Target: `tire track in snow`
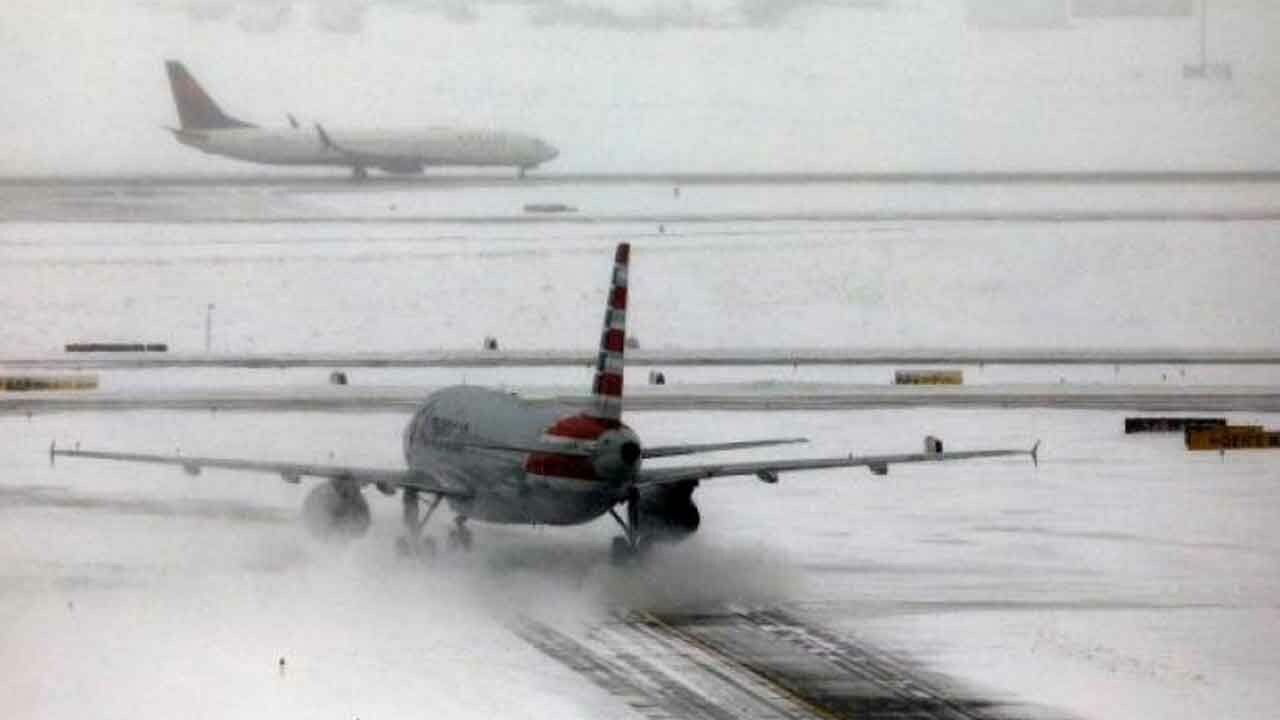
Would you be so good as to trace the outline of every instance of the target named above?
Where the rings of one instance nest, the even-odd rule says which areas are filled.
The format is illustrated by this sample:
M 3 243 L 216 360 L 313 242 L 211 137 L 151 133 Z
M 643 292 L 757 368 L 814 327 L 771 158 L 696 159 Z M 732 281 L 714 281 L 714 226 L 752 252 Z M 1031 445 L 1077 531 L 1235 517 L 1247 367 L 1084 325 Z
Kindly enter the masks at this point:
M 631 611 L 575 637 L 530 618 L 523 618 L 512 628 L 535 647 L 615 695 L 647 718 L 825 718 L 973 720 L 1008 719 L 1018 714 L 1017 707 L 973 696 L 881 649 L 833 634 L 777 610 L 701 613 Z

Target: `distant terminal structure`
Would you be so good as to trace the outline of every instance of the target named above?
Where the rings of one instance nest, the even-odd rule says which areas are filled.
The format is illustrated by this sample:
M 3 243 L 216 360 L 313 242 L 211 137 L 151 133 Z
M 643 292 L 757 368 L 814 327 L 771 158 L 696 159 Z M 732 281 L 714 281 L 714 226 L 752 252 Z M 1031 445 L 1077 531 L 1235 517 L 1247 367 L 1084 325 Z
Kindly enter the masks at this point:
M 69 343 L 64 346 L 65 352 L 130 352 L 134 353 L 147 352 L 168 352 L 168 346 L 164 343 L 128 343 L 106 342 L 84 342 L 80 343 Z
M 1182 77 L 1187 80 L 1205 80 L 1230 81 L 1234 75 L 1231 63 L 1211 60 L 1208 51 L 1209 21 L 1209 0 L 1017 0 L 966 0 L 968 25 L 988 30 L 1076 30 L 1084 23 L 1135 20 L 1183 20 L 1193 18 L 1198 22 L 1199 61 L 1182 64 Z
M 1185 432 L 1186 430 L 1225 427 L 1227 423 L 1225 418 L 1205 417 L 1126 417 L 1124 424 L 1124 434 L 1151 433 L 1166 433 Z
M 963 371 L 958 369 L 934 369 L 932 370 L 897 370 L 894 374 L 894 385 L 963 385 Z
M 98 377 L 94 375 L 48 376 L 21 376 L 5 375 L 0 377 L 0 391 L 15 392 L 39 391 L 76 390 L 90 390 L 98 388 Z
M 1196 451 L 1212 450 L 1280 448 L 1280 431 L 1268 430 L 1260 426 L 1233 426 L 1229 426 L 1194 429 L 1186 429 L 1184 437 L 1187 450 Z

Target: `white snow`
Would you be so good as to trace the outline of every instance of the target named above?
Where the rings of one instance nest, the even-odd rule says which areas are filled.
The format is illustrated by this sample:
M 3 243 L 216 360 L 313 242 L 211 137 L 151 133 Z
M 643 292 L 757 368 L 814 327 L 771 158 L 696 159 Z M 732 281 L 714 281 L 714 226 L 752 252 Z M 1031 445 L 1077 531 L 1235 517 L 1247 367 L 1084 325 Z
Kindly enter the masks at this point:
M 588 624 L 620 604 L 785 603 L 842 630 L 892 647 L 992 692 L 1094 718 L 1270 718 L 1280 698 L 1280 529 L 1280 455 L 1268 452 L 1188 453 L 1177 436 L 1124 437 L 1118 412 L 921 410 L 816 413 L 632 413 L 628 420 L 648 443 L 805 435 L 811 446 L 724 455 L 737 458 L 915 450 L 926 433 L 941 436 L 950 448 L 1044 445 L 1040 469 L 1021 459 L 893 469 L 887 478 L 854 471 L 786 475 L 777 487 L 739 479 L 708 483 L 697 493 L 705 524 L 696 539 L 661 554 L 647 575 L 627 578 L 607 566 L 608 521 L 570 529 L 478 527 L 479 551 L 426 569 L 394 561 L 399 505 L 375 494 L 375 531 L 347 549 L 313 543 L 291 519 L 306 491 L 271 478 L 68 461 L 49 469 L 44 452 L 51 439 L 100 447 L 398 467 L 402 414 L 123 413 L 0 418 L 0 708 L 17 717 L 492 717 L 635 717 L 627 706 L 522 642 L 503 625 L 513 612 Z M 215 302 L 214 345 L 223 351 L 376 350 L 474 346 L 491 333 L 509 347 L 588 347 L 596 336 L 610 250 L 619 237 L 634 240 L 631 322 L 646 346 L 1157 346 L 1253 348 L 1277 344 L 1274 223 L 712 223 L 657 231 L 649 225 L 182 224 L 165 221 L 124 224 L 0 223 L 0 312 L 9 356 L 54 352 L 71 339 L 140 339 L 199 351 L 206 303 Z M 107 384 L 125 389 L 322 383 L 325 372 L 106 373 Z M 577 370 L 382 371 L 381 382 L 574 383 Z M 767 370 L 687 370 L 696 382 L 838 381 L 831 369 L 796 377 Z M 1275 383 L 1271 370 L 1198 369 L 1169 383 Z M 1157 382 L 1158 367 L 1078 371 L 1082 382 Z M 1045 372 L 987 368 L 992 381 L 1054 382 Z M 1280 426 L 1280 415 L 1232 413 L 1232 421 Z

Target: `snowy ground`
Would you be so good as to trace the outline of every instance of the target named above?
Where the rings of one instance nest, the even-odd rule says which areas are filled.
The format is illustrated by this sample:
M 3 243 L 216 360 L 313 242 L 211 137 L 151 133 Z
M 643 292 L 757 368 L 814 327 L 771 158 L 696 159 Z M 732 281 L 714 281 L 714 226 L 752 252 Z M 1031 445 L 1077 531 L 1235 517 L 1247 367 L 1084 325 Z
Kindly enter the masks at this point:
M 273 416 L 142 413 L 4 420 L 5 481 L 0 486 L 4 693 L 16 715 L 114 717 L 179 707 L 196 691 L 209 717 L 334 714 L 367 717 L 414 712 L 529 717 L 629 716 L 624 706 L 530 650 L 503 629 L 517 611 L 551 622 L 591 624 L 616 607 L 666 608 L 724 604 L 792 606 L 854 636 L 874 640 L 991 692 L 1099 718 L 1269 717 L 1277 701 L 1280 537 L 1274 531 L 1280 471 L 1271 453 L 1191 454 L 1172 436 L 1124 437 L 1118 413 L 913 410 L 847 413 L 634 413 L 630 422 L 651 442 L 762 436 L 783 429 L 815 439 L 803 453 L 909 450 L 926 431 L 946 438 L 951 447 L 1024 446 L 1035 436 L 1047 440 L 1040 469 L 1020 460 L 896 469 L 886 479 L 851 471 L 787 476 L 777 488 L 742 479 L 710 484 L 698 493 L 705 523 L 698 539 L 668 552 L 641 581 L 619 575 L 606 561 L 610 522 L 574 529 L 480 528 L 481 550 L 465 563 L 449 560 L 433 570 L 398 564 L 391 550 L 399 506 L 389 499 L 375 499 L 376 531 L 347 550 L 314 544 L 292 521 L 303 492 L 273 479 L 213 473 L 192 479 L 170 470 L 66 462 L 50 470 L 40 450 L 51 436 L 73 437 L 121 448 L 190 447 L 195 438 L 207 453 L 396 466 L 401 415 Z M 1232 417 L 1276 426 L 1278 416 Z M 283 678 L 273 665 L 281 654 L 291 663 Z
M 1280 457 L 1272 453 L 1191 454 L 1176 436 L 1124 437 L 1120 412 L 917 410 L 812 413 L 633 413 L 628 420 L 649 443 L 806 434 L 814 443 L 789 454 L 914 450 L 927 432 L 957 447 L 1045 445 L 1039 470 L 1019 459 L 900 469 L 881 479 L 859 471 L 791 475 L 772 488 L 747 479 L 710 483 L 698 493 L 705 523 L 697 538 L 664 554 L 640 577 L 621 574 L 606 563 L 609 522 L 573 529 L 481 527 L 477 553 L 427 568 L 398 564 L 391 550 L 399 505 L 376 497 L 374 532 L 347 549 L 314 544 L 293 521 L 303 491 L 272 478 L 76 463 L 49 468 L 43 452 L 52 438 L 116 448 L 398 466 L 402 414 L 228 414 L 148 412 L 0 418 L 0 707 L 16 717 L 388 717 L 636 717 L 634 710 L 532 648 L 506 627 L 520 613 L 562 626 L 598 622 L 614 608 L 782 604 L 844 632 L 891 647 L 996 694 L 1096 718 L 1270 718 L 1280 699 L 1280 531 Z M 493 333 L 509 347 L 588 347 L 596 336 L 610 250 L 617 238 L 635 241 L 631 322 L 647 346 L 1076 346 L 1257 348 L 1277 345 L 1274 222 L 706 223 L 657 229 L 646 221 L 591 225 L 233 223 L 191 224 L 144 213 L 129 224 L 14 222 L 0 224 L 0 308 L 8 354 L 50 354 L 72 339 L 139 339 L 200 351 L 206 303 L 214 302 L 214 347 L 223 351 L 376 350 L 474 346 Z M 104 375 L 126 389 L 323 382 L 322 376 L 252 370 L 191 378 L 170 370 Z M 1193 368 L 1191 378 L 1155 378 L 1156 368 L 1122 368 L 1125 382 L 1274 383 L 1270 369 Z M 504 369 L 470 373 L 467 381 L 521 384 L 572 382 L 576 371 Z M 387 371 L 386 381 L 433 383 L 455 374 Z M 755 380 L 728 370 L 690 369 L 698 382 Z M 1054 381 L 1044 371 L 990 370 L 1003 380 Z M 1280 426 L 1280 415 L 1231 414 L 1232 421 Z M 369 196 L 326 198 L 357 214 Z M 932 188 L 931 202 L 971 200 Z M 595 189 L 573 188 L 578 205 Z M 771 211 L 788 210 L 775 192 Z

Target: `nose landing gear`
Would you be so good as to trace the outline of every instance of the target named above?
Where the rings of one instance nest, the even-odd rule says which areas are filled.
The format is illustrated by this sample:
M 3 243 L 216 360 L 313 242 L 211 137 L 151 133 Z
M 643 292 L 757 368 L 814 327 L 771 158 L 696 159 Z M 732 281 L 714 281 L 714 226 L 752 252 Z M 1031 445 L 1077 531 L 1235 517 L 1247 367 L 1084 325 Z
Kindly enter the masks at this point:
M 454 527 L 450 529 L 447 540 L 447 547 L 451 550 L 457 550 L 468 551 L 472 548 L 473 540 L 473 534 L 465 524 L 467 517 L 459 514 L 455 519 Z
M 420 509 L 419 491 L 407 488 L 402 491 L 402 517 L 406 533 L 396 539 L 397 553 L 402 556 L 433 556 L 436 551 L 435 542 L 433 538 L 423 536 L 423 530 L 443 499 L 442 495 L 434 495 L 426 511 L 419 519 Z

